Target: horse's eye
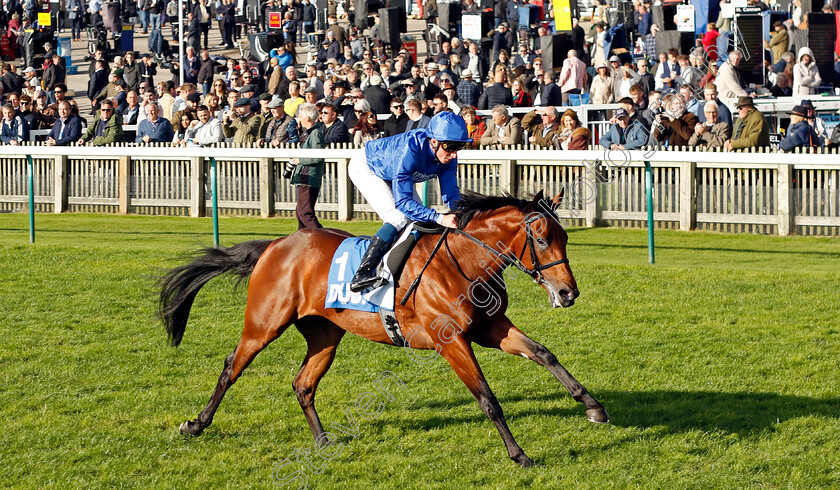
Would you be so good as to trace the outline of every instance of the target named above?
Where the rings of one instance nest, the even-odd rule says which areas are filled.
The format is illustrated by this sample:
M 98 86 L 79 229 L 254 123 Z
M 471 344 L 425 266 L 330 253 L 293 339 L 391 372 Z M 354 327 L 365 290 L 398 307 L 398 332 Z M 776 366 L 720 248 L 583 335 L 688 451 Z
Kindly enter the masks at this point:
M 544 238 L 540 237 L 536 237 L 536 241 L 541 250 L 547 248 L 548 244 L 548 243 Z

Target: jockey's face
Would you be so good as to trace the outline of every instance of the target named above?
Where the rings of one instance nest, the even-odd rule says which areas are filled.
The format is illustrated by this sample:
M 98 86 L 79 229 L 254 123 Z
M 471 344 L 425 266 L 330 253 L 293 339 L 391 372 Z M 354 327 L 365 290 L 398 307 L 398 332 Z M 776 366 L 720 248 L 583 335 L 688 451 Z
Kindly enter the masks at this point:
M 445 165 L 449 163 L 457 157 L 457 151 L 450 152 L 444 149 L 438 140 L 432 138 L 430 141 L 430 145 L 434 152 L 436 157 L 440 163 Z

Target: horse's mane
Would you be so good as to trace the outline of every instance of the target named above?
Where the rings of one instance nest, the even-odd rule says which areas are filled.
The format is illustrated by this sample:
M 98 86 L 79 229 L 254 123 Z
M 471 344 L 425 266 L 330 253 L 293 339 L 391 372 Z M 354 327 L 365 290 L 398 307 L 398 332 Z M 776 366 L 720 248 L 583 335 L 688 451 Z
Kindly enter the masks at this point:
M 463 229 L 475 215 L 485 212 L 496 210 L 508 206 L 513 206 L 524 211 L 531 201 L 517 198 L 506 192 L 498 196 L 493 196 L 485 195 L 470 191 L 462 191 L 461 198 L 453 211 L 458 218 L 458 224 L 459 228 Z

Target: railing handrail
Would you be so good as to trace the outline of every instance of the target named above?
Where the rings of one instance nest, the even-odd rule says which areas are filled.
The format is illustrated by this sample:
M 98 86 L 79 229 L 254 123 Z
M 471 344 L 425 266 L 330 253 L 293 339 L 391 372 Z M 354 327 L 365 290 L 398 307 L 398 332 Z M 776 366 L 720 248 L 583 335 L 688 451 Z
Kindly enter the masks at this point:
M 621 152 L 600 150 L 559 150 L 480 149 L 459 151 L 459 159 L 467 161 L 484 160 L 491 161 L 514 160 L 556 162 L 566 162 L 599 161 L 618 167 L 630 162 L 674 163 L 685 162 L 724 164 L 735 163 L 765 166 L 797 163 L 813 165 L 840 166 L 840 161 L 837 154 L 776 153 L 677 151 L 654 150 Z M 79 146 L 43 146 L 37 145 L 7 146 L 0 147 L 0 157 L 50 156 L 87 157 L 111 157 L 116 158 L 124 156 L 149 159 L 185 159 L 198 157 L 224 159 L 250 159 L 271 158 L 280 159 L 303 158 L 321 158 L 331 160 L 344 160 L 350 158 L 348 151 L 363 151 L 359 149 L 302 149 L 298 148 L 282 149 L 253 148 L 131 146 L 103 146 L 99 147 Z

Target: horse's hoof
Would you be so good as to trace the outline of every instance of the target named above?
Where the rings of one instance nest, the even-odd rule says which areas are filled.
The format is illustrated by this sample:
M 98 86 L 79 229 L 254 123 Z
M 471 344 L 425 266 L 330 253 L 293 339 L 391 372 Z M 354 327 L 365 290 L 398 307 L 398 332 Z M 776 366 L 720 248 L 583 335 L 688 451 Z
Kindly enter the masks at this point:
M 202 430 L 198 424 L 194 421 L 186 421 L 180 425 L 179 429 L 182 434 L 197 436 L 201 434 Z
M 519 455 L 511 457 L 511 459 L 523 467 L 530 467 L 534 465 L 534 463 L 524 452 Z
M 600 407 L 596 408 L 587 409 L 586 413 L 588 420 L 594 423 L 605 424 L 610 422 L 610 418 L 604 407 Z

